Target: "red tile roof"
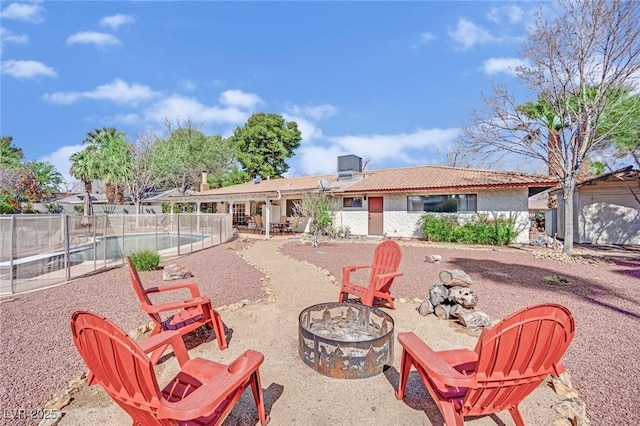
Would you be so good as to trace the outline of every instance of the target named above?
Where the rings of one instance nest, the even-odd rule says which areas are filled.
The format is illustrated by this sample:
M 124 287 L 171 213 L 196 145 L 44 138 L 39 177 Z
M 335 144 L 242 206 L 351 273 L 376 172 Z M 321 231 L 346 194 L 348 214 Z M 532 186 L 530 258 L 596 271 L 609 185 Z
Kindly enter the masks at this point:
M 556 183 L 555 179 L 548 176 L 528 174 L 516 172 L 459 168 L 440 166 L 420 166 L 414 167 L 387 169 L 365 172 L 365 178 L 358 181 L 341 192 L 347 193 L 382 192 L 404 192 L 420 190 L 448 190 L 488 188 L 523 187 L 550 187 Z

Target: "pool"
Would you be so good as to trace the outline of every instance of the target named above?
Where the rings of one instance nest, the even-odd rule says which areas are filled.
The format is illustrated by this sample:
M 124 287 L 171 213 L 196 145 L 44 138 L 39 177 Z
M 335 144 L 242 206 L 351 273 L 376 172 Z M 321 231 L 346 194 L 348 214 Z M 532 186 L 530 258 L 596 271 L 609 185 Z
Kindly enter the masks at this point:
M 80 252 L 84 260 L 119 259 L 131 253 L 145 250 L 149 250 L 158 252 L 163 250 L 175 248 L 182 245 L 196 243 L 201 241 L 207 236 L 203 235 L 181 234 L 179 238 L 177 234 L 167 233 L 160 233 L 156 234 L 127 234 L 123 236 L 109 236 L 97 239 L 95 250 L 93 242 L 82 244 L 81 247 L 84 247 Z
M 88 242 L 71 246 L 69 250 L 69 267 L 88 261 L 94 261 L 121 259 L 127 254 L 144 250 L 149 250 L 159 252 L 187 244 L 200 242 L 208 236 L 203 235 L 181 234 L 179 238 L 177 234 L 165 233 L 150 234 L 129 234 L 122 236 L 116 236 L 98 237 L 95 242 Z M 55 251 L 18 258 L 13 260 L 13 279 L 26 279 L 63 269 L 65 264 L 64 258 L 65 254 L 64 250 L 55 250 Z M 10 268 L 8 261 L 2 261 L 0 265 L 0 278 L 9 279 Z

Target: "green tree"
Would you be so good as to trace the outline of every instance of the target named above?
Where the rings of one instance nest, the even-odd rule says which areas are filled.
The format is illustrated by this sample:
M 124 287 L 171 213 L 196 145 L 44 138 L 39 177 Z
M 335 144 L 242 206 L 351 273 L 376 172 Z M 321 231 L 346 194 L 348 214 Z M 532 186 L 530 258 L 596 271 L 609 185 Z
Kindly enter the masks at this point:
M 583 165 L 590 154 L 607 142 L 609 136 L 615 133 L 614 128 L 604 133 L 601 126 L 611 103 L 611 95 L 617 90 L 631 87 L 640 68 L 640 2 L 574 0 L 561 0 L 561 12 L 550 21 L 539 16 L 524 45 L 523 54 L 529 65 L 518 67 L 517 79 L 538 94 L 537 98 L 549 102 L 560 124 L 558 166 L 555 170 L 548 157 L 549 139 L 548 127 L 519 110 L 511 92 L 503 86 L 495 86 L 494 94 L 485 98 L 487 110 L 473 113 L 473 125 L 463 130 L 460 135 L 470 147 L 500 154 L 509 153 L 537 159 L 546 164 L 557 176 L 562 189 L 564 204 L 564 253 L 573 254 L 574 222 L 573 194 Z M 619 129 L 620 121 L 613 125 Z
M 334 206 L 331 199 L 324 193 L 318 192 L 305 194 L 302 198 L 301 202 L 294 205 L 294 215 L 300 217 L 308 217 L 309 231 L 311 234 L 311 243 L 313 247 L 319 246 L 319 239 L 322 234 L 329 233 L 333 230 L 333 218 Z
M 23 150 L 12 144 L 13 137 L 9 136 L 2 136 L 0 139 L 0 168 L 11 170 L 17 170 L 20 166 L 21 163 L 24 158 Z
M 94 168 L 94 164 L 91 160 L 91 153 L 86 149 L 75 153 L 70 156 L 70 174 L 75 178 L 82 181 L 84 185 L 86 193 L 91 194 L 92 190 L 92 180 L 97 178 L 97 172 Z
M 640 95 L 631 93 L 627 90 L 614 90 L 609 95 L 609 104 L 603 113 L 602 118 L 598 124 L 597 131 L 598 136 L 604 138 L 608 143 L 605 147 L 610 147 L 614 149 L 615 157 L 622 158 L 629 156 L 635 161 L 636 167 L 640 168 Z
M 159 139 L 154 133 L 148 132 L 139 136 L 136 143 L 132 145 L 132 169 L 126 181 L 126 188 L 132 200 L 136 207 L 136 212 L 140 213 L 140 202 L 150 190 L 156 187 L 158 183 L 158 179 L 154 174 L 151 160 L 151 156 L 153 148 Z
M 154 146 L 151 152 L 151 164 L 153 165 L 154 175 L 165 186 L 178 189 L 184 194 L 187 189 L 195 187 L 200 182 L 202 171 L 207 171 L 213 181 L 225 172 L 231 164 L 233 154 L 228 140 L 223 138 L 219 135 L 208 136 L 198 129 L 190 119 L 183 125 L 178 122 L 178 128 L 174 129 L 167 123 L 170 133 L 167 139 L 158 141 Z
M 63 178 L 54 165 L 48 162 L 38 161 L 34 161 L 29 163 L 28 162 L 28 167 L 32 170 L 34 175 L 38 182 L 40 188 L 44 197 L 49 197 L 54 193 L 59 191 L 60 186 L 63 182 Z
M 112 127 L 105 127 L 103 128 L 97 128 L 87 133 L 83 143 L 89 144 L 86 149 L 92 170 L 95 171 L 96 177 L 102 180 L 105 184 L 107 201 L 113 204 L 124 204 L 124 185 L 132 170 L 133 164 L 131 148 L 125 139 L 125 134 Z
M 295 121 L 286 122 L 281 115 L 273 114 L 258 113 L 251 116 L 243 127 L 236 128 L 230 139 L 234 148 L 235 158 L 242 167 L 242 171 L 246 173 L 250 179 L 260 176 L 264 178 L 280 178 L 288 169 L 286 159 L 293 157 L 293 151 L 300 146 L 301 134 Z

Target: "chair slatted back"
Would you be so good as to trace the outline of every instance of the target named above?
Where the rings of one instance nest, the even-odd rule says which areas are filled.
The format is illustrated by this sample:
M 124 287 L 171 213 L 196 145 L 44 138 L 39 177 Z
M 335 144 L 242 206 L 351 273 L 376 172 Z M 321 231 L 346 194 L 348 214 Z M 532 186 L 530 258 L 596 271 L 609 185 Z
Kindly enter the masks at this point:
M 381 287 L 385 285 L 388 286 L 391 284 L 378 278 L 378 275 L 397 271 L 399 267 L 402 257 L 401 248 L 397 242 L 390 240 L 386 240 L 377 246 L 374 252 L 374 258 L 371 267 L 370 283 L 375 281 L 375 290 L 383 290 Z
M 72 314 L 71 323 L 73 340 L 81 356 L 91 372 L 95 376 L 94 380 L 102 386 L 105 390 L 138 424 L 151 425 L 170 425 L 171 421 L 161 421 L 156 418 L 155 412 L 162 403 L 160 391 L 152 364 L 146 355 L 130 337 L 114 324 L 105 318 L 90 312 L 79 311 Z
M 129 256 L 126 256 L 126 260 L 129 270 L 132 284 L 138 298 L 144 310 L 145 305 L 148 307 L 153 305 L 145 289 L 142 284 L 137 270 L 133 264 Z M 149 313 L 149 315 L 157 324 L 161 324 L 162 321 L 160 315 L 156 313 Z
M 550 374 L 554 373 L 575 334 L 575 323 L 572 315 L 564 306 L 552 304 L 534 306 L 518 311 L 494 327 L 486 330 L 482 333 L 475 348 L 478 358 L 475 373 L 480 388 L 468 390 L 463 403 L 463 412 L 467 415 L 480 414 L 484 412 L 496 412 L 507 409 L 525 398 Z

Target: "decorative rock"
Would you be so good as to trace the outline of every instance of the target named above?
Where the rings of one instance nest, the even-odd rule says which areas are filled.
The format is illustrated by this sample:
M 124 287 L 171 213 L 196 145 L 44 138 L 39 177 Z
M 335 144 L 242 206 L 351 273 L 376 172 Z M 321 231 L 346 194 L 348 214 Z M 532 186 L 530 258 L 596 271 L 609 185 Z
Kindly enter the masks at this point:
M 473 309 L 466 308 L 458 304 L 454 305 L 453 305 L 450 311 L 450 316 L 453 318 L 458 318 L 463 314 L 468 314 L 474 311 L 473 310 Z
M 449 319 L 451 306 L 449 305 L 448 305 L 441 304 L 434 307 L 434 312 L 437 317 L 441 319 Z
M 44 418 L 39 422 L 38 426 L 52 426 L 58 424 L 62 417 L 62 415 L 61 411 L 57 410 L 50 410 L 52 411 L 47 411 L 45 418 Z
M 467 287 L 471 286 L 472 282 L 471 277 L 462 270 L 458 269 L 454 270 L 444 270 L 439 273 L 439 277 L 442 283 L 448 286 L 463 286 Z
M 441 263 L 443 259 L 441 255 L 429 255 L 425 256 L 425 262 L 436 264 L 437 264 Z
M 456 286 L 449 289 L 448 297 L 450 301 L 461 305 L 466 308 L 471 308 L 475 307 L 478 301 L 478 297 L 471 288 L 464 287 L 460 286 Z
M 68 405 L 71 401 L 71 397 L 67 394 L 62 394 L 50 400 L 45 404 L 44 409 L 47 410 L 59 410 L 64 407 Z
M 420 304 L 417 309 L 419 313 L 421 316 L 425 316 L 429 314 L 434 312 L 434 308 L 432 304 L 427 300 Z
M 481 311 L 473 311 L 473 312 L 461 314 L 458 318 L 459 322 L 466 327 L 485 327 L 491 325 L 491 318 L 485 313 Z
M 412 300 L 413 303 L 415 303 L 419 304 L 423 302 L 425 300 L 417 297 L 414 297 Z
M 168 281 L 172 280 L 189 278 L 193 276 L 190 270 L 184 266 L 177 264 L 172 264 L 164 267 L 162 276 L 164 281 Z
M 429 293 L 429 297 L 430 301 L 433 306 L 437 306 L 445 302 L 448 298 L 448 289 L 443 285 L 435 284 L 430 287 Z

